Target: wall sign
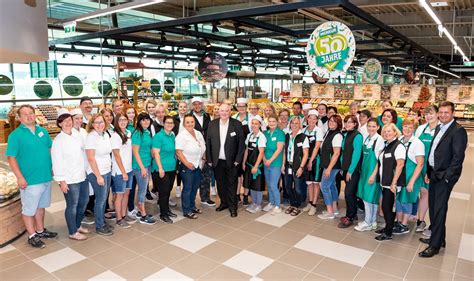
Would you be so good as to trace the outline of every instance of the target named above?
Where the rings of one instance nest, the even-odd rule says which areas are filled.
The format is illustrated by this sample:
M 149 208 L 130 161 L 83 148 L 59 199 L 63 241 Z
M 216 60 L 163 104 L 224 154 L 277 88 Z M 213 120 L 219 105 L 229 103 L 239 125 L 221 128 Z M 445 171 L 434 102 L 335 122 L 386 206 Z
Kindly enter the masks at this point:
M 310 37 L 306 48 L 307 60 L 311 70 L 317 75 L 323 77 L 338 77 L 346 72 L 354 59 L 356 46 L 355 45 L 355 39 L 350 29 L 345 24 L 334 21 L 329 21 L 318 26 L 313 32 Z
M 372 58 L 366 61 L 364 65 L 363 77 L 362 78 L 363 83 L 374 84 L 378 83 L 379 80 L 381 76 L 382 70 L 382 66 L 380 62 L 376 59 Z

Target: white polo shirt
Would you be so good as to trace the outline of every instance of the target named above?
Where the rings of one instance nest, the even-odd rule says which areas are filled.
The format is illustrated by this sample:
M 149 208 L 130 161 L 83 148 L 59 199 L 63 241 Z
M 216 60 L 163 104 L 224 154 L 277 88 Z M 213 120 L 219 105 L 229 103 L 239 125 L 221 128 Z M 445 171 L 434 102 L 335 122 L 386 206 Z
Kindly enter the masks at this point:
M 114 132 L 111 138 L 111 146 L 112 150 L 119 149 L 120 157 L 126 173 L 132 172 L 132 152 L 131 133 L 126 129 L 127 141 L 124 145 L 118 133 Z M 119 167 L 115 158 L 114 154 L 112 152 L 112 176 L 123 175 Z
M 408 157 L 412 162 L 416 163 L 416 157 L 421 156 L 425 156 L 424 144 L 423 143 L 418 137 L 412 136 L 407 143 L 404 143 L 405 149 L 409 144 L 408 153 Z M 402 137 L 401 135 L 400 140 L 402 143 L 403 135 Z
M 249 142 L 255 142 L 255 141 L 258 137 L 258 142 L 257 144 L 258 148 L 265 148 L 266 146 L 266 138 L 264 134 L 260 131 L 259 131 L 257 135 L 252 134 L 254 133 L 249 133 L 245 141 L 245 145 L 248 146 L 249 144 Z
M 97 163 L 98 168 L 101 175 L 104 175 L 111 172 L 111 168 L 112 164 L 111 155 L 112 149 L 109 135 L 105 131 L 101 136 L 94 130 L 88 134 L 86 140 L 85 146 L 85 150 L 95 150 L 95 159 Z M 88 164 L 86 171 L 88 175 L 89 174 L 93 173 L 91 166 Z
M 73 134 L 69 135 L 63 132 L 60 132 L 53 141 L 51 151 L 53 171 L 55 181 L 64 181 L 68 184 L 73 184 L 83 182 L 86 177 L 84 153 L 82 149 L 82 141 Z
M 205 142 L 202 134 L 198 131 L 193 128 L 196 139 L 191 135 L 187 129 L 185 129 L 176 137 L 175 144 L 176 150 L 182 150 L 185 157 L 190 163 L 192 163 L 195 168 L 202 167 L 202 163 L 203 163 L 202 159 L 206 150 Z

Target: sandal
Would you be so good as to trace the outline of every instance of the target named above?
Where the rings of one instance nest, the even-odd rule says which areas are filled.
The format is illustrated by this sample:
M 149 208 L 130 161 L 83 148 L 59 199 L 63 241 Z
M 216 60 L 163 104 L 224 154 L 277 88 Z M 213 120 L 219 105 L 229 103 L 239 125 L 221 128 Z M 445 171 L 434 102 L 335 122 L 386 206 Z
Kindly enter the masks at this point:
M 297 208 L 294 208 L 290 214 L 292 216 L 298 216 L 301 212 L 301 210 Z
M 199 217 L 194 213 L 189 213 L 187 214 L 186 214 L 183 216 L 189 219 L 196 219 Z
M 294 211 L 294 207 L 291 206 L 289 207 L 285 210 L 285 214 L 289 214 L 292 213 L 293 209 Z
M 92 232 L 90 230 L 86 228 L 81 226 L 77 231 L 82 234 L 88 234 Z
M 87 240 L 88 238 L 88 237 L 78 232 L 74 233 L 76 234 L 70 235 L 69 234 L 69 238 L 73 240 L 82 241 Z
M 200 209 L 196 208 L 195 207 L 192 211 L 192 213 L 197 214 L 202 214 L 202 211 Z

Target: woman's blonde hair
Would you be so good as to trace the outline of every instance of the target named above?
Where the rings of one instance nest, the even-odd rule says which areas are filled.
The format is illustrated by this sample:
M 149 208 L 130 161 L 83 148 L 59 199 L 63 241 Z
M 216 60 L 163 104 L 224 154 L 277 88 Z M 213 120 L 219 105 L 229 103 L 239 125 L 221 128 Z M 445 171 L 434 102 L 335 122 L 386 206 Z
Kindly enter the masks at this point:
M 402 125 L 402 126 L 409 125 L 413 125 L 414 129 L 416 130 L 418 128 L 419 124 L 415 119 L 411 118 L 407 118 L 403 120 Z
M 396 132 L 396 136 L 397 138 L 401 136 L 402 134 L 400 130 L 398 128 L 394 123 L 390 123 L 385 125 L 384 125 L 381 132 L 383 137 L 384 135 L 384 134 L 387 129 L 391 129 Z
M 108 125 L 104 117 L 101 113 L 97 113 L 92 115 L 86 127 L 86 130 L 88 133 L 92 132 L 93 129 L 94 131 L 93 124 L 97 118 L 102 118 L 105 124 L 105 128 L 107 128 L 109 124 Z

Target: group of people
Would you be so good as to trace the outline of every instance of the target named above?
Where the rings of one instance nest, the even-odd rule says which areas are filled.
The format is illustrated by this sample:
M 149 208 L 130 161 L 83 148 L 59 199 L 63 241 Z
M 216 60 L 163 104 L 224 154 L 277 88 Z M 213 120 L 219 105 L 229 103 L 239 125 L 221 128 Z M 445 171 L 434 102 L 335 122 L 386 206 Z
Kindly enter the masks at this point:
M 165 223 L 172 223 L 177 216 L 170 207 L 170 195 L 176 179 L 183 217 L 196 220 L 203 211 L 196 206 L 196 197 L 199 189 L 201 205 L 216 206 L 210 197 L 211 181 L 215 180 L 220 203 L 216 211 L 228 210 L 231 218 L 237 216 L 239 201 L 249 213 L 268 212 L 274 216 L 282 212 L 295 217 L 303 212 L 316 215 L 318 199 L 321 195 L 326 209 L 316 216 L 323 221 L 339 218 L 339 228 L 353 227 L 357 231 L 375 231 L 377 241 L 383 241 L 409 232 L 409 218 L 415 216 L 417 220 L 415 231 L 426 235 L 419 240 L 430 245 L 419 255 L 426 258 L 436 255 L 445 244 L 445 224 L 449 194 L 460 176 L 467 142 L 466 130 L 454 120 L 454 105 L 449 102 L 429 106 L 422 112 L 411 111 L 403 121 L 388 101 L 383 101 L 383 113 L 376 118 L 369 109 L 360 110 L 357 103 L 350 104 L 350 113 L 343 117 L 337 113 L 337 108 L 321 104 L 314 108 L 312 104 L 293 103 L 292 110 L 284 109 L 277 112 L 271 104 L 266 105 L 261 116 L 258 105 L 243 98 L 237 99 L 235 106 L 237 113 L 231 117 L 232 104 L 227 103 L 217 104 L 210 115 L 203 108 L 202 99 L 194 97 L 189 105 L 186 101 L 179 102 L 177 116 L 167 116 L 167 108 L 153 100 L 146 101 L 143 113 L 120 100 L 114 100 L 111 107 L 92 115 L 92 99 L 83 97 L 78 108 L 71 111 L 60 109 L 57 122 L 62 132 L 52 141 L 45 129 L 35 124 L 34 107 L 22 105 L 17 112 L 21 124 L 9 137 L 6 155 L 21 188 L 22 212 L 31 246 L 45 247 L 42 238 L 54 238 L 57 234 L 44 228 L 44 209 L 50 205 L 52 174 L 58 183 L 66 201 L 65 215 L 70 239 L 85 240 L 90 230 L 81 226 L 87 209 L 93 209 L 96 232 L 101 235 L 113 235 L 114 226 L 105 220 L 108 201 L 112 202 L 117 226 L 127 228 L 135 222 L 152 225 L 157 222 L 144 205 L 149 194 L 157 194 L 160 212 L 159 219 Z M 339 214 L 341 185 L 344 181 L 345 216 Z M 385 225 L 379 229 L 377 213 L 384 217 Z M 265 188 L 268 192 L 268 204 L 262 204 Z M 364 210 L 364 218 L 358 218 L 358 209 Z M 430 227 L 424 220 L 429 209 Z

